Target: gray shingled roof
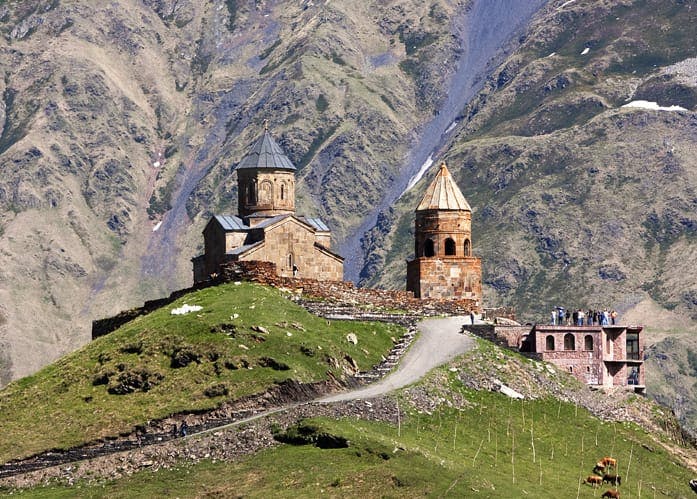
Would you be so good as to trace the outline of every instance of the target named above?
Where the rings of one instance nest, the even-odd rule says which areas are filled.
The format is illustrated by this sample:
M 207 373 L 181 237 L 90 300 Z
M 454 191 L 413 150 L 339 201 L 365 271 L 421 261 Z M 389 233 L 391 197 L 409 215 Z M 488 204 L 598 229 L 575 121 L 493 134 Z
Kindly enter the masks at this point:
M 214 215 L 215 218 L 220 224 L 225 231 L 246 230 L 250 228 L 244 224 L 243 220 L 236 216 L 228 215 Z
M 302 221 L 303 220 L 316 229 L 316 230 L 321 231 L 330 231 L 330 230 L 326 224 L 319 218 L 311 218 L 301 217 Z
M 264 228 L 279 221 L 283 219 L 292 216 L 289 214 L 283 214 L 268 218 L 258 224 L 253 226 L 254 229 Z
M 247 154 L 238 164 L 237 169 L 273 169 L 296 170 L 295 167 L 272 137 L 266 129 L 263 134 L 251 147 Z
M 262 240 L 251 244 L 245 245 L 235 248 L 231 250 L 226 253 L 228 255 L 238 255 L 242 254 L 251 249 L 264 243 L 266 241 Z

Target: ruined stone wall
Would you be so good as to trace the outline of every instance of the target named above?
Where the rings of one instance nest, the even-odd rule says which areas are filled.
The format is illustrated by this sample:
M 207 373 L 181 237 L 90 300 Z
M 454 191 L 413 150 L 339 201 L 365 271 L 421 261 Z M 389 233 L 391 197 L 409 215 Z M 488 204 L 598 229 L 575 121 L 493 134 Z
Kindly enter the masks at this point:
M 190 292 L 228 282 L 247 281 L 290 290 L 294 295 L 352 305 L 392 310 L 402 310 L 409 314 L 427 316 L 440 314 L 453 315 L 468 315 L 471 310 L 477 310 L 477 304 L 470 300 L 424 300 L 416 299 L 411 292 L 365 288 L 356 288 L 351 282 L 285 277 L 277 275 L 275 263 L 266 261 L 236 261 L 223 264 L 214 279 L 198 283 L 193 287 L 173 292 L 169 297 L 146 302 L 144 306 L 123 312 L 115 316 L 92 321 L 92 339 L 109 334 L 131 320 L 171 303 L 180 297 Z
M 501 326 L 490 324 L 477 324 L 473 325 L 464 325 L 462 329 L 468 331 L 477 336 L 492 342 L 500 346 L 517 350 L 520 348 L 523 340 L 531 331 L 531 326 Z
M 366 288 L 356 288 L 353 283 L 339 280 L 335 281 L 286 277 L 277 275 L 275 267 L 271 262 L 258 261 L 240 261 L 230 262 L 222 266 L 220 278 L 224 281 L 244 280 L 291 290 L 302 295 L 341 303 L 370 306 L 391 310 L 404 310 L 405 312 L 423 315 L 433 315 L 437 313 L 452 315 L 467 315 L 472 310 L 478 310 L 474 301 L 465 299 L 460 300 L 416 299 L 410 291 L 385 290 Z

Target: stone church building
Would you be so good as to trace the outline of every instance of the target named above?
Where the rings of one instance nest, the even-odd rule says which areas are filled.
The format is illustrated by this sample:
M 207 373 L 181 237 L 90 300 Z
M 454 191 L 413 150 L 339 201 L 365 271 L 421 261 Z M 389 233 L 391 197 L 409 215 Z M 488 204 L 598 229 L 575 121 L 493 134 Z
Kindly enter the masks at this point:
M 481 269 L 481 259 L 472 255 L 471 208 L 453 179 L 445 164 L 441 164 L 439 172 L 427 189 L 415 211 L 415 258 L 407 262 L 407 290 L 412 291 L 417 298 L 456 299 L 469 299 L 474 301 L 477 307 L 481 307 L 482 300 Z
M 266 129 L 236 168 L 238 179 L 238 215 L 214 215 L 204 228 L 204 253 L 192 259 L 195 284 L 205 281 L 218 272 L 223 263 L 238 261 L 262 261 L 275 263 L 277 274 L 286 277 L 296 276 L 321 280 L 341 281 L 343 277 L 343 258 L 330 250 L 331 232 L 322 219 L 302 217 L 295 214 L 295 167 Z

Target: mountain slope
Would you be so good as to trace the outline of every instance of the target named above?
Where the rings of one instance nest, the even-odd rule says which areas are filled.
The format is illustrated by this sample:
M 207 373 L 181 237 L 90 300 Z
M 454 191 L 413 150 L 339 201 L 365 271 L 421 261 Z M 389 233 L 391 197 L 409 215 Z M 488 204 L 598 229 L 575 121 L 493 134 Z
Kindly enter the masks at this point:
M 2 60 L 0 157 L 4 173 L 0 181 L 2 282 L 0 382 L 31 373 L 45 363 L 87 341 L 90 321 L 189 285 L 191 278 L 189 258 L 201 250 L 201 229 L 212 212 L 235 212 L 236 196 L 231 168 L 268 119 L 274 134 L 299 169 L 298 209 L 304 214 L 324 216 L 341 241 L 361 222 L 398 172 L 416 128 L 433 114 L 443 95 L 440 82 L 448 80 L 459 51 L 449 32 L 464 5 L 456 1 L 415 2 L 346 2 L 318 5 L 304 0 L 295 2 L 126 0 L 107 5 L 78 1 L 3 2 L 0 18 Z
M 695 284 L 691 273 L 695 263 L 697 124 L 695 117 L 697 86 L 697 46 L 693 35 L 696 12 L 683 2 L 575 2 L 549 9 L 531 25 L 524 43 L 494 73 L 483 90 L 462 115 L 463 122 L 444 157 L 474 210 L 473 221 L 475 251 L 484 261 L 485 302 L 490 305 L 514 305 L 522 321 L 546 321 L 553 306 L 618 309 L 622 321 L 648 324 L 650 395 L 675 408 L 684 424 L 697 429 L 695 390 L 682 389 L 694 385 L 694 372 L 684 367 L 686 361 L 664 362 L 695 346 L 690 338 L 695 330 Z M 410 256 L 417 188 L 402 198 L 366 240 L 378 270 L 365 284 L 399 288 L 404 284 L 404 260 Z M 631 101 L 652 101 L 665 110 L 642 107 L 622 107 Z M 673 341 L 656 343 L 672 332 Z

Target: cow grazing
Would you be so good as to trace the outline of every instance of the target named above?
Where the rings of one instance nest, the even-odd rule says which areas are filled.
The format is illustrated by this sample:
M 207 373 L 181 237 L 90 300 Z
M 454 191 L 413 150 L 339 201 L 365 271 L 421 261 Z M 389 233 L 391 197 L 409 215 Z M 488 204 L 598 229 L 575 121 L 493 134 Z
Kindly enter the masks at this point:
M 614 489 L 610 489 L 603 493 L 601 497 L 604 498 L 615 499 L 619 499 L 620 497 L 620 493 L 618 490 Z
M 621 476 L 617 475 L 604 474 L 602 478 L 602 483 L 607 483 L 605 482 L 615 485 L 621 485 Z
M 594 487 L 599 486 L 602 484 L 602 476 L 590 475 L 584 481 L 584 483 L 590 484 Z
M 605 456 L 601 459 L 598 464 L 602 464 L 601 465 L 606 467 L 610 466 L 611 467 L 616 468 L 617 462 L 618 461 L 614 458 Z
M 596 464 L 592 471 L 596 474 L 602 476 L 607 468 L 600 462 Z

